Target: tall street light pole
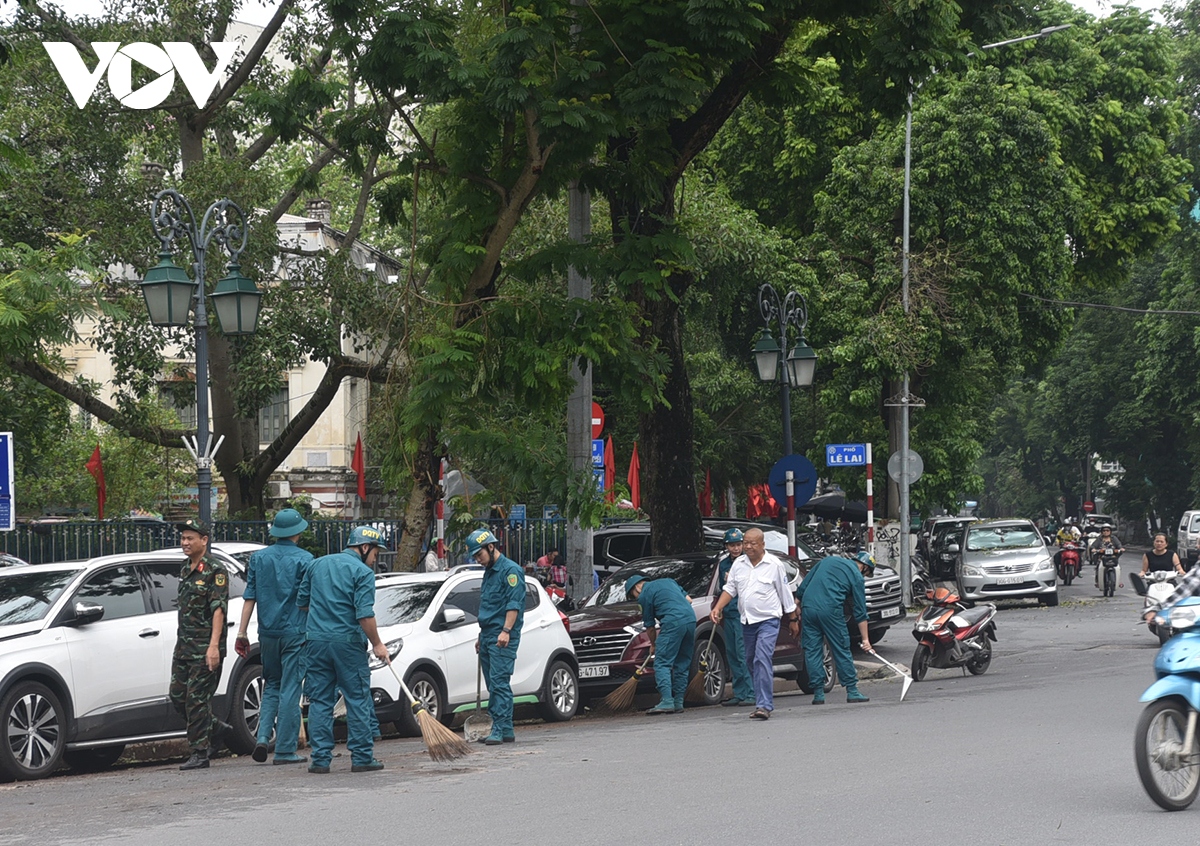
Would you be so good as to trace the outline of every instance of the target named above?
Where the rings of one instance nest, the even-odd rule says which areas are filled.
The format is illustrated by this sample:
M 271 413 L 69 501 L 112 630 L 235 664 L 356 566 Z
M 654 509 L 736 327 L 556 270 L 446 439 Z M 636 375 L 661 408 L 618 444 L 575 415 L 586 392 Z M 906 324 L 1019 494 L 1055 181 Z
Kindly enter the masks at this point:
M 211 525 L 212 458 L 221 443 L 211 443 L 209 430 L 208 325 L 205 279 L 207 251 L 214 242 L 224 249 L 230 256 L 226 274 L 217 284 L 211 296 L 224 335 L 246 335 L 256 332 L 261 294 L 254 282 L 241 274 L 239 259 L 248 242 L 249 228 L 242 210 L 230 199 L 221 199 L 208 207 L 199 225 L 188 201 L 177 191 L 168 188 L 155 197 L 151 213 L 152 226 L 161 243 L 159 264 L 148 272 L 141 286 L 151 321 L 153 325 L 181 328 L 187 326 L 189 309 L 195 309 L 196 396 L 197 432 L 191 443 L 186 436 L 183 442 L 196 460 L 199 520 Z M 186 240 L 192 252 L 194 280 L 172 260 L 173 242 Z
M 924 407 L 924 401 L 910 394 L 909 374 L 906 370 L 903 377 L 900 397 L 887 400 L 887 404 L 901 408 L 899 479 L 900 543 L 900 564 L 903 602 L 907 605 L 912 603 L 909 539 L 910 511 L 910 470 L 909 465 L 910 407 Z M 910 207 L 913 98 L 915 89 L 911 82 L 907 98 L 903 195 L 902 268 L 902 307 L 905 315 L 909 314 L 910 244 Z M 1038 39 L 1069 28 L 1071 23 L 1043 28 L 1037 33 L 983 45 L 980 50 L 987 50 Z
M 784 456 L 790 456 L 793 450 L 792 445 L 790 388 L 812 385 L 818 355 L 803 339 L 808 317 L 806 301 L 799 292 L 789 292 L 782 302 L 773 286 L 765 283 L 759 290 L 757 300 L 760 313 L 764 321 L 764 328 L 753 350 L 760 380 L 764 382 L 778 381 L 781 388 Z M 789 342 L 789 327 L 795 330 L 795 342 Z M 772 324 L 778 327 L 778 337 L 772 332 Z

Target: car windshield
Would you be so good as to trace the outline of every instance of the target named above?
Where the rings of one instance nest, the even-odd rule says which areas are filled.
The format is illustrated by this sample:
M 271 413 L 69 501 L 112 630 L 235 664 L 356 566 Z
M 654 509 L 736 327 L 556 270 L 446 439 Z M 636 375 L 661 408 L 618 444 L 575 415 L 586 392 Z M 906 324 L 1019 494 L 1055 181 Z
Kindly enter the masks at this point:
M 0 626 L 31 622 L 44 618 L 50 608 L 78 573 L 72 570 L 44 571 L 22 568 L 17 572 L 6 573 L 0 580 Z
M 430 605 L 443 583 L 439 581 L 402 584 L 381 585 L 377 587 L 375 605 L 376 625 L 382 627 L 414 622 L 421 618 Z
M 1189 531 L 1194 533 L 1196 532 L 1200 532 L 1200 514 L 1192 515 Z
M 651 580 L 661 578 L 671 578 L 678 582 L 687 594 L 694 597 L 703 594 L 709 589 L 715 564 L 714 558 L 684 560 L 674 559 L 652 560 L 622 568 L 608 578 L 588 600 L 586 606 L 611 605 L 627 601 L 624 582 L 632 575 L 641 574 Z
M 966 546 L 967 551 L 988 551 L 1027 548 L 1041 546 L 1043 542 L 1036 530 L 1029 526 L 1003 526 L 999 527 L 990 527 L 972 528 L 967 531 Z

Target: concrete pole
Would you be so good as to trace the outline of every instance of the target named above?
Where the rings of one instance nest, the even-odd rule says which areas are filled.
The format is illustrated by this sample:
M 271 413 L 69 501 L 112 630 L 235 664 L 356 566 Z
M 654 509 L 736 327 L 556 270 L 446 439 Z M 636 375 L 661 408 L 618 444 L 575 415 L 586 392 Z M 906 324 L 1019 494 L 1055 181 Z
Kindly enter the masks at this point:
M 568 400 L 567 419 L 567 446 L 572 469 L 575 473 L 591 473 L 592 372 L 590 366 L 585 372 L 576 361 L 571 370 L 574 388 Z M 578 604 L 591 593 L 593 581 L 593 531 L 578 524 L 578 520 L 571 520 L 566 526 L 566 547 L 564 553 L 569 575 L 568 596 Z M 568 235 L 574 243 L 583 243 L 591 236 L 590 195 L 573 182 L 568 192 Z M 568 297 L 586 300 L 592 299 L 591 280 L 579 273 L 574 266 L 568 269 Z

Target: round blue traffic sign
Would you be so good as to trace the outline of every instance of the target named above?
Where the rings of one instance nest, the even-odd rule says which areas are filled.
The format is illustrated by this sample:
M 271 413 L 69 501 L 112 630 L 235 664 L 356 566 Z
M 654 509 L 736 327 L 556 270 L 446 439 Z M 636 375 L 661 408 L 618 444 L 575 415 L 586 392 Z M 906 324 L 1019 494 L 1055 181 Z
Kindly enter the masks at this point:
M 773 496 L 782 509 L 786 508 L 787 501 L 786 484 L 786 473 L 790 470 L 793 475 L 793 489 L 794 503 L 797 508 L 806 503 L 815 493 L 818 474 L 812 462 L 804 456 L 792 454 L 781 458 L 771 469 L 768 480 Z

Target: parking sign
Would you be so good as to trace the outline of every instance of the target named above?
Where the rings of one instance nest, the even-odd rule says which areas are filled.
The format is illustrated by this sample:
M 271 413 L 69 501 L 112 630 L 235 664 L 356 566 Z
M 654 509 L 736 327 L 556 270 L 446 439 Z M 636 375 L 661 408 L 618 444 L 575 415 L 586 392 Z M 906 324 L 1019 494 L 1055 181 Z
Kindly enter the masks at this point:
M 13 441 L 11 432 L 0 433 L 0 531 L 12 531 L 15 526 L 15 509 L 13 501 L 14 472 L 13 451 Z

